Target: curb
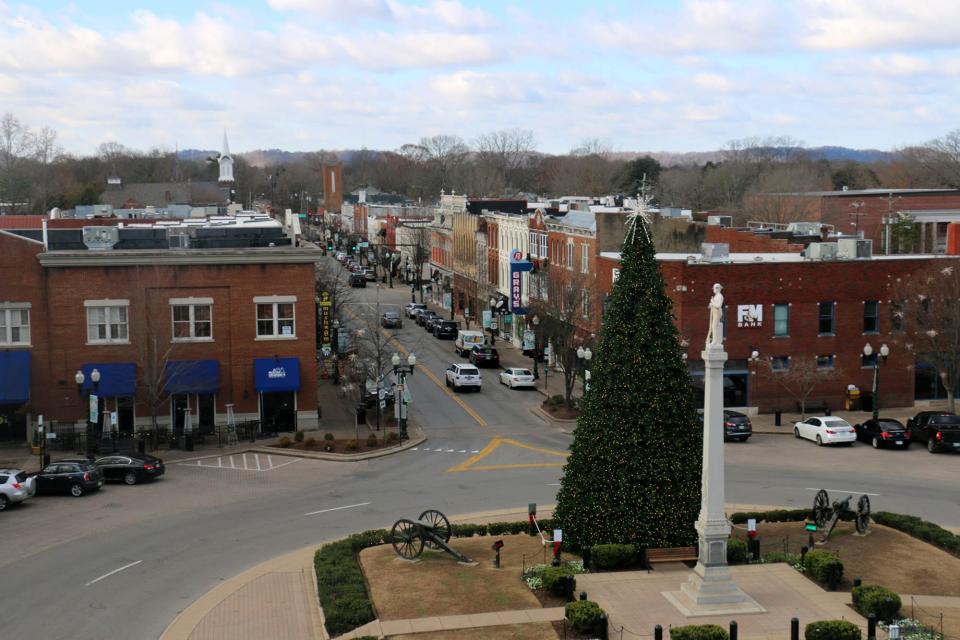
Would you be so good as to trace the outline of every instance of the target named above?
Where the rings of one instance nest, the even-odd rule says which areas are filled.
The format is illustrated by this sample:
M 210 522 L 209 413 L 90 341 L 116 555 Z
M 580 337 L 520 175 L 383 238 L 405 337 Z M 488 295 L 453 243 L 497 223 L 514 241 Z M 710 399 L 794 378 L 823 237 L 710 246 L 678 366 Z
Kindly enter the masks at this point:
M 539 407 L 534 407 L 530 409 L 536 415 L 543 417 L 548 420 L 556 423 L 565 424 L 576 424 L 578 419 L 562 419 L 554 417 L 544 411 Z

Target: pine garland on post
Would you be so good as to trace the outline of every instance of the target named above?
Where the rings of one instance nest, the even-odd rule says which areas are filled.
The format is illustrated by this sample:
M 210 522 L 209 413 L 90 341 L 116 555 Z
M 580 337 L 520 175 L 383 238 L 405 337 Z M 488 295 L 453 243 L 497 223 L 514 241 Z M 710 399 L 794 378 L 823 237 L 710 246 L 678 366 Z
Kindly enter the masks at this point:
M 691 546 L 698 540 L 694 525 L 699 513 L 701 496 L 702 430 L 694 408 L 690 376 L 682 356 L 671 308 L 655 257 L 655 251 L 641 213 L 631 214 L 619 277 L 615 285 L 592 365 L 590 391 L 586 394 L 557 497 L 554 526 L 562 527 L 565 539 L 577 550 L 604 543 L 630 543 L 642 548 Z

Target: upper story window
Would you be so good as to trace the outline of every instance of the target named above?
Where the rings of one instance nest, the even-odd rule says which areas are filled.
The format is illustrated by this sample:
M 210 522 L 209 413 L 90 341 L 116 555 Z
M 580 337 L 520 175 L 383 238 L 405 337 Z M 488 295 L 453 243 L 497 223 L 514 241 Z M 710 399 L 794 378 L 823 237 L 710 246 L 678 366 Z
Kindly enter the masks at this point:
M 566 265 L 569 269 L 573 269 L 574 265 L 574 244 L 572 241 L 567 243 L 566 250 Z
M 863 329 L 863 334 L 870 334 L 879 333 L 879 301 L 865 301 L 864 304 Z
M 86 309 L 88 336 L 88 343 L 95 344 L 118 343 L 129 343 L 129 333 L 128 318 L 129 300 L 89 300 L 84 302 Z
M 179 298 L 170 300 L 172 317 L 172 341 L 203 341 L 212 340 L 212 298 Z
M 890 323 L 891 331 L 896 332 L 900 332 L 904 330 L 904 318 L 905 314 L 904 303 L 899 301 L 895 301 L 889 305 L 890 309 Z
M 789 369 L 790 357 L 788 356 L 775 356 L 771 358 L 771 367 L 773 371 L 785 371 Z
M 581 245 L 581 272 L 585 274 L 589 272 L 589 245 L 585 243 Z
M 539 257 L 538 250 L 539 246 L 537 240 L 537 233 L 533 231 L 529 231 L 529 245 L 530 247 L 529 252 L 531 257 L 535 258 Z
M 548 237 L 546 233 L 539 233 L 539 244 L 540 248 L 539 257 L 542 258 L 548 258 L 547 247 Z
M 296 338 L 295 329 L 295 296 L 265 296 L 253 298 L 256 305 L 257 322 L 257 339 L 292 339 Z
M 789 326 L 790 308 L 788 304 L 774 304 L 774 331 L 773 335 L 776 337 L 785 337 L 789 336 Z
M 818 305 L 818 331 L 819 335 L 835 335 L 835 302 L 820 302 Z
M 30 345 L 30 303 L 0 303 L 0 345 Z

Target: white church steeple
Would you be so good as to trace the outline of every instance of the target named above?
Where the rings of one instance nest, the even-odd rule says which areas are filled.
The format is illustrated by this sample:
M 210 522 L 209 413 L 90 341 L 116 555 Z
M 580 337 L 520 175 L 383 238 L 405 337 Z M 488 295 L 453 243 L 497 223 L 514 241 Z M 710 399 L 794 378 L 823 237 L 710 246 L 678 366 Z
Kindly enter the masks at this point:
M 221 184 L 234 182 L 233 167 L 233 159 L 230 153 L 226 132 L 224 129 L 223 146 L 222 151 L 218 159 L 219 165 L 219 181 Z

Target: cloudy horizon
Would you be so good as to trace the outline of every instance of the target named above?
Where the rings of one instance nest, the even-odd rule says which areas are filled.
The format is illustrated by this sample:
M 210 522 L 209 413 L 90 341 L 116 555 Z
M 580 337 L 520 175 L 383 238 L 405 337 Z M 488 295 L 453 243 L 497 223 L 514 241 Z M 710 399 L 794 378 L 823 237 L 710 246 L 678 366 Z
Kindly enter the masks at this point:
M 957 127 L 957 90 L 950 80 L 960 74 L 960 3 L 937 0 L 910 4 L 888 0 L 609 1 L 604 3 L 488 0 L 262 0 L 243 2 L 138 2 L 120 9 L 103 0 L 22 3 L 0 0 L 0 106 L 34 128 L 52 127 L 65 151 L 86 156 L 111 139 L 132 148 L 218 148 L 225 127 L 234 152 L 272 148 L 294 151 L 358 148 L 391 149 L 433 134 L 452 133 L 469 141 L 488 131 L 515 127 L 534 130 L 540 151 L 563 154 L 587 138 L 606 141 L 613 151 L 709 151 L 744 137 L 789 136 L 811 147 L 829 145 L 888 150 L 938 137 Z

